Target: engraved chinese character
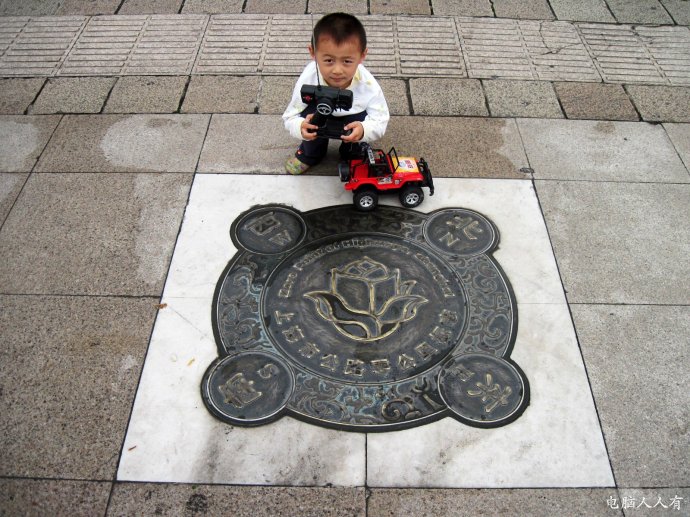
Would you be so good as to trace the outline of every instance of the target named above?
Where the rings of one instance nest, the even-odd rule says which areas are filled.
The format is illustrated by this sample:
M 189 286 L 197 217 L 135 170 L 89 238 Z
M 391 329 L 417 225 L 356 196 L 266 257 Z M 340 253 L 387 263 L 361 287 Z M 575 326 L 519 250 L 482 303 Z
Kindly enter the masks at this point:
M 257 390 L 253 387 L 254 381 L 247 379 L 242 372 L 236 374 L 226 381 L 223 385 L 219 386 L 219 390 L 224 396 L 225 403 L 231 404 L 239 409 L 253 402 L 262 396 L 262 392 Z
M 476 373 L 466 368 L 465 366 L 461 365 L 456 365 L 457 375 L 462 382 L 466 382 L 470 380 L 475 374 Z
M 275 216 L 274 212 L 270 212 L 255 219 L 248 221 L 245 227 L 248 227 L 256 236 L 263 236 L 281 226 L 280 221 Z
M 447 221 L 446 224 L 454 230 L 457 231 L 461 230 L 467 239 L 472 240 L 476 240 L 477 238 L 474 233 L 480 234 L 484 231 L 481 227 L 478 221 L 475 220 L 471 217 L 464 217 L 457 215 L 454 216 L 452 221 Z
M 446 344 L 451 340 L 452 334 L 450 330 L 440 327 L 435 327 L 430 334 L 431 336 L 440 342 Z
M 296 313 L 290 313 L 292 312 L 283 313 L 279 310 L 275 310 L 274 313 L 276 320 L 279 325 L 282 325 L 283 323 L 290 322 Z
M 337 355 L 333 354 L 330 354 L 323 356 L 320 365 L 321 366 L 332 371 L 335 371 L 338 365 L 338 359 Z
M 362 361 L 357 359 L 348 359 L 345 366 L 344 371 L 345 374 L 350 375 L 359 376 L 363 376 L 363 370 L 364 372 L 363 365 L 366 364 Z
M 437 349 L 425 342 L 423 342 L 414 348 L 416 352 L 423 361 L 426 361 L 434 355 L 438 353 Z
M 320 350 L 314 343 L 308 342 L 297 351 L 304 357 L 307 358 L 311 358 L 320 352 Z
M 267 363 L 267 364 L 257 371 L 259 376 L 264 379 L 268 379 L 279 373 L 279 369 L 275 364 L 271 363 Z
M 407 370 L 413 368 L 416 364 L 413 358 L 408 355 L 404 354 L 399 355 L 398 363 L 399 367 L 403 370 Z
M 371 366 L 374 373 L 380 374 L 384 374 L 391 369 L 390 363 L 388 359 L 377 359 L 371 361 Z
M 286 330 L 282 331 L 282 333 L 286 339 L 290 343 L 294 343 L 304 338 L 303 332 L 301 330 L 299 326 L 294 325 Z
M 492 374 L 488 373 L 485 376 L 485 384 L 480 381 L 475 383 L 478 389 L 479 390 L 467 390 L 467 394 L 473 397 L 481 397 L 481 401 L 484 403 L 488 403 L 484 408 L 485 413 L 490 413 L 499 406 L 503 406 L 508 404 L 508 397 L 512 394 L 512 390 L 509 385 L 502 389 L 500 385 L 493 382 Z
M 439 322 L 446 325 L 451 324 L 455 324 L 458 320 L 458 316 L 455 312 L 447 310 L 448 309 L 443 309 L 439 315 Z
M 280 246 L 284 246 L 288 244 L 292 241 L 292 237 L 287 230 L 283 230 L 283 231 L 276 234 L 270 237 L 269 241 Z

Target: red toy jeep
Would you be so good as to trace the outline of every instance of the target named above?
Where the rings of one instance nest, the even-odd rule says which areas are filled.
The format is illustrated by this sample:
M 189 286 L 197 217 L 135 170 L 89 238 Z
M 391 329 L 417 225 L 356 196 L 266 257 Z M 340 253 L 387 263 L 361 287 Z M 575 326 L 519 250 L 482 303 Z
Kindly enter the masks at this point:
M 339 164 L 338 168 L 341 181 L 345 182 L 345 189 L 354 192 L 354 204 L 359 210 L 366 211 L 372 210 L 377 206 L 379 194 L 389 192 L 398 193 L 401 204 L 408 209 L 418 206 L 424 200 L 424 193 L 421 187 L 429 187 L 430 195 L 434 194 L 433 179 L 427 163 L 423 158 L 399 157 L 394 147 L 386 154 L 380 149 L 372 149 L 367 143 L 361 144 L 362 156 Z

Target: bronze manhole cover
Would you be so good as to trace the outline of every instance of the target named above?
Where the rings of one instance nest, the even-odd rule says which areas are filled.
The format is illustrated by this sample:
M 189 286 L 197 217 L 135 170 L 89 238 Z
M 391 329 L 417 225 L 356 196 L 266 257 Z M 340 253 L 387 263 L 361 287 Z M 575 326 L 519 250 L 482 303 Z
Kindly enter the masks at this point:
M 265 424 L 287 414 L 312 423 L 352 431 L 384 431 L 411 427 L 449 416 L 473 426 L 493 427 L 507 424 L 519 416 L 530 402 L 527 378 L 509 356 L 517 331 L 516 303 L 507 278 L 491 255 L 500 240 L 496 228 L 484 215 L 463 208 L 447 208 L 428 214 L 383 205 L 373 212 L 361 213 L 348 205 L 329 207 L 302 213 L 286 206 L 268 205 L 253 208 L 239 216 L 230 229 L 237 251 L 219 280 L 213 302 L 213 328 L 220 356 L 209 366 L 202 382 L 202 397 L 212 414 L 231 424 L 249 426 Z

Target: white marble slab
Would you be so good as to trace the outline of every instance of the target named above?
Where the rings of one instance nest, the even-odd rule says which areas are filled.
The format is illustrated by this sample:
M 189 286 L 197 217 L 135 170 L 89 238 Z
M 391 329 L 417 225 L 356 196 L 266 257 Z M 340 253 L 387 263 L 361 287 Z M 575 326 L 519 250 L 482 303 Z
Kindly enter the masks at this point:
M 568 309 L 566 304 L 518 304 L 518 336 L 511 356 L 521 367 L 529 380 L 531 395 L 530 404 L 522 416 L 509 425 L 494 429 L 480 429 L 464 426 L 450 418 L 422 427 L 381 435 L 369 435 L 367 446 L 368 486 L 409 487 L 513 488 L 518 487 L 592 487 L 615 486 L 606 450 Z
M 408 431 L 369 435 L 328 430 L 285 417 L 267 426 L 244 429 L 221 423 L 209 414 L 200 398 L 200 384 L 204 371 L 217 354 L 210 321 L 211 305 L 216 282 L 235 251 L 228 232 L 238 214 L 257 204 L 284 203 L 303 211 L 353 201 L 336 177 L 309 177 L 199 174 L 195 179 L 162 299 L 167 305 L 157 317 L 118 472 L 119 480 L 211 483 L 300 485 L 387 486 L 596 486 L 612 484 L 611 474 L 548 236 L 531 182 L 521 180 L 435 179 L 436 193 L 419 207 L 424 212 L 451 206 L 474 209 L 489 217 L 498 227 L 502 237 L 495 255 L 511 282 L 519 304 L 519 336 L 512 357 L 524 368 L 533 387 L 532 404 L 518 421 L 498 430 L 477 430 L 449 419 Z M 397 206 L 397 197 L 388 197 L 381 202 Z M 481 470 L 487 458 L 493 458 L 490 470 Z M 477 472 L 461 475 L 473 466 Z

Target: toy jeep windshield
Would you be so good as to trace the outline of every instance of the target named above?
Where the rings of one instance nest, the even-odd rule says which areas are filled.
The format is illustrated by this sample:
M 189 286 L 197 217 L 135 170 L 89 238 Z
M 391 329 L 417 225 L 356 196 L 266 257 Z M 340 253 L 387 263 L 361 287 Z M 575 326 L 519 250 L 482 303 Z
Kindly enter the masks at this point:
M 346 190 L 353 191 L 354 195 L 354 204 L 359 210 L 366 211 L 372 210 L 377 206 L 379 195 L 386 192 L 397 193 L 401 204 L 408 209 L 418 206 L 424 199 L 423 187 L 428 187 L 431 196 L 434 192 L 433 179 L 427 163 L 423 158 L 399 157 L 394 147 L 387 153 L 380 149 L 374 149 L 364 142 L 361 146 L 361 156 L 339 164 L 339 174 Z

